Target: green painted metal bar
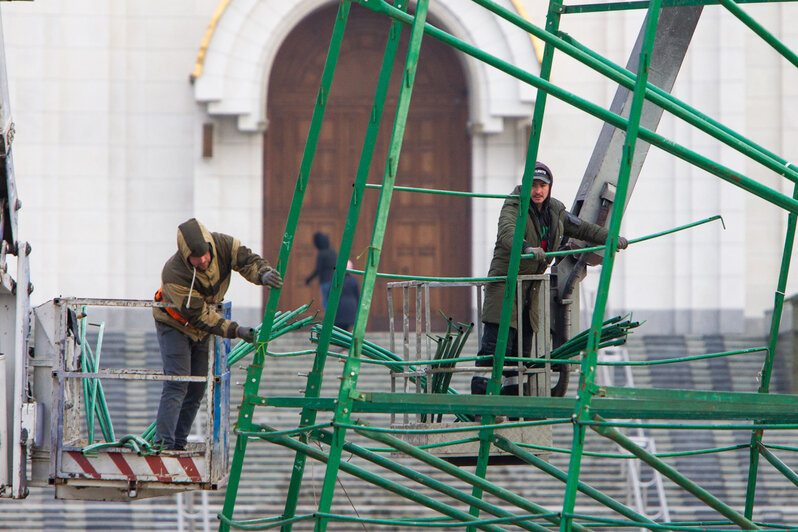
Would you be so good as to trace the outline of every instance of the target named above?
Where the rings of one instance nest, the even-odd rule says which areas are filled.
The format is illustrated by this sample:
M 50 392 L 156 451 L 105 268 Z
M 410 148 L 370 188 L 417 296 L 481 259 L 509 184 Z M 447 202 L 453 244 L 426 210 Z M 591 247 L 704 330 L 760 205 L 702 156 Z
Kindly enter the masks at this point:
M 774 454 L 766 448 L 760 443 L 758 446 L 759 453 L 763 456 L 780 472 L 789 480 L 798 487 L 798 475 Z
M 334 327 L 334 320 L 340 300 L 347 263 L 351 251 L 362 204 L 363 193 L 371 166 L 393 68 L 401 36 L 402 24 L 392 20 L 390 27 L 366 132 L 349 207 L 344 227 L 324 320 L 319 335 L 316 353 L 312 369 L 307 378 L 305 392 L 305 397 L 318 397 L 321 391 L 324 370 Z M 294 516 L 304 472 L 306 457 L 302 452 L 296 454 L 284 511 L 284 517 Z M 314 425 L 317 411 L 305 409 L 300 413 L 300 425 Z M 396 2 L 397 9 L 407 10 L 407 2 Z M 290 532 L 290 526 L 284 528 L 284 532 Z M 302 441 L 306 444 L 306 438 L 303 434 Z
M 90 445 L 94 442 L 95 434 L 95 420 L 98 422 L 105 442 L 113 442 L 115 438 L 111 416 L 100 380 L 95 378 L 88 379 L 82 379 L 88 435 L 88 441 Z M 93 373 L 98 371 L 104 327 L 104 323 L 99 325 L 100 329 L 97 342 L 97 356 L 92 350 L 86 338 L 88 321 L 85 317 L 79 321 L 79 332 L 81 343 L 81 367 L 84 372 Z M 83 312 L 84 316 L 86 312 L 85 306 Z
M 310 173 L 336 65 L 340 50 L 351 5 L 351 0 L 341 0 L 339 6 L 325 63 L 315 107 L 313 113 L 296 183 L 278 259 L 275 268 L 285 277 Z M 247 371 L 247 379 L 243 393 L 245 397 L 257 395 L 265 360 L 265 354 L 275 319 L 281 289 L 271 289 L 257 339 L 257 349 L 252 362 Z M 231 466 L 222 514 L 231 519 L 233 513 L 245 455 L 247 439 L 239 436 L 236 440 L 235 450 Z M 254 407 L 244 404 L 239 411 L 237 427 L 245 430 L 251 426 Z M 222 520 L 219 527 L 220 532 L 228 532 L 229 526 Z
M 344 450 L 377 465 L 460 501 L 480 508 L 498 517 L 517 517 L 511 512 L 484 501 L 455 488 L 428 475 L 423 474 L 413 468 L 405 466 L 378 454 L 368 450 L 351 442 L 347 442 L 344 446 Z M 313 432 L 313 438 L 328 445 L 332 444 L 332 435 L 329 431 L 318 430 Z M 541 532 L 548 532 L 548 528 L 532 523 L 517 522 L 518 526 L 526 530 L 533 530 Z
M 660 452 L 653 455 L 659 458 L 697 456 L 699 455 L 720 453 L 748 448 L 748 444 L 738 444 L 736 445 L 705 449 L 698 449 L 690 451 L 672 452 Z M 564 454 L 570 454 L 571 450 L 569 449 L 522 443 L 516 443 L 521 449 L 532 449 L 546 452 Z M 609 458 L 623 460 L 634 460 L 636 458 L 628 454 L 606 453 L 590 451 L 583 451 L 583 456 Z
M 610 439 L 639 458 L 722 515 L 745 530 L 756 530 L 760 528 L 754 523 L 721 501 L 670 466 L 644 450 L 614 428 L 606 426 L 593 426 L 594 431 Z M 598 421 L 605 422 L 599 416 L 595 416 Z
M 668 92 L 647 82 L 645 98 L 710 135 L 732 148 L 757 161 L 794 182 L 798 182 L 798 172 L 788 168 L 784 159 L 746 138 L 695 108 L 678 99 Z M 613 81 L 633 91 L 635 84 L 635 74 L 582 45 L 568 35 L 558 31 L 556 36 L 536 26 L 516 13 L 489 0 L 475 0 L 473 1 L 545 42 L 550 42 L 558 49 Z
M 790 213 L 788 217 L 780 271 L 774 298 L 774 304 L 769 333 L 769 339 L 766 357 L 761 371 L 760 384 L 758 391 L 761 394 L 769 394 L 770 382 L 771 381 L 780 325 L 783 312 L 785 293 L 794 245 L 798 215 Z M 749 471 L 746 490 L 746 500 L 744 514 L 750 519 L 753 513 L 757 474 L 760 454 L 758 450 L 762 445 L 763 431 L 757 429 L 752 432 L 749 456 Z M 793 189 L 793 197 L 798 199 L 798 184 Z
M 98 403 L 98 391 L 100 383 L 99 379 L 92 379 L 91 386 L 91 404 L 92 416 L 90 421 L 91 429 L 90 443 L 93 443 L 93 436 L 94 414 L 96 409 L 100 407 Z M 99 325 L 96 347 L 93 361 L 94 371 L 99 370 L 102 348 L 102 344 L 104 333 L 105 324 L 104 322 Z M 106 424 L 110 426 L 110 416 L 105 406 L 105 411 L 100 415 L 100 419 L 101 424 Z M 106 442 L 114 440 L 112 429 L 110 434 L 106 434 L 106 431 L 101 428 Z
M 617 247 L 617 242 L 626 201 L 635 147 L 638 138 L 650 63 L 660 10 L 660 0 L 652 0 L 647 13 L 636 81 L 631 105 L 617 184 L 616 199 L 613 204 L 607 240 L 593 313 L 593 317 L 581 370 L 575 414 L 576 421 L 589 420 L 592 398 L 595 386 L 595 373 L 598 348 Z M 585 425 L 575 424 L 572 445 L 573 452 L 570 458 L 566 488 L 563 503 L 563 514 L 569 514 L 574 511 L 575 501 L 580 472 L 585 433 Z M 561 523 L 560 532 L 568 532 L 572 519 L 566 516 Z
M 546 461 L 520 447 L 511 441 L 499 435 L 494 435 L 494 442 L 497 447 L 517 457 L 534 466 L 553 477 L 563 482 L 567 482 L 568 478 L 568 474 L 561 470 L 553 466 Z M 636 512 L 627 506 L 621 503 L 583 482 L 579 481 L 577 485 L 578 490 L 598 502 L 618 513 L 637 523 L 652 524 L 656 524 L 654 521 Z
M 798 57 L 793 51 L 739 7 L 738 3 L 731 0 L 719 0 L 720 3 L 732 14 L 736 17 L 793 65 L 798 68 Z
M 766 425 L 776 428 L 792 429 L 798 421 L 794 396 L 781 396 L 771 402 L 754 400 L 748 401 L 740 394 L 738 399 L 687 399 L 672 398 L 666 402 L 659 398 L 634 399 L 594 397 L 591 410 L 607 418 L 618 419 L 732 420 L 756 421 L 755 425 L 736 425 L 736 429 L 747 430 Z M 424 414 L 438 413 L 453 414 L 505 415 L 530 418 L 566 418 L 571 416 L 576 406 L 576 398 L 521 396 L 475 396 L 471 395 L 357 392 L 350 406 L 351 413 L 401 413 Z M 258 406 L 267 406 L 279 408 L 309 408 L 322 411 L 333 411 L 336 405 L 335 398 L 275 397 L 257 398 Z M 624 424 L 614 423 L 619 426 L 639 426 L 652 428 L 658 425 L 649 423 Z M 757 398 L 777 396 L 769 394 Z M 662 426 L 679 428 L 672 424 Z M 723 429 L 712 424 L 710 428 Z M 586 419 L 585 424 L 592 423 Z
M 339 399 L 334 414 L 335 422 L 349 422 L 352 399 L 350 394 L 356 393 L 357 382 L 360 366 L 359 360 L 370 310 L 390 206 L 413 88 L 428 9 L 428 0 L 420 0 L 416 5 L 397 105 L 397 109 L 388 150 L 388 157 L 383 178 L 383 186 L 378 203 L 360 299 L 353 332 L 353 341 L 349 356 L 344 366 L 343 377 L 339 391 Z M 345 429 L 336 428 L 318 506 L 319 512 L 329 512 L 332 502 L 345 436 Z M 316 531 L 321 532 L 326 530 L 326 520 L 320 519 L 316 524 Z
M 628 243 L 633 244 L 677 232 L 720 219 L 723 224 L 722 216 L 716 215 L 709 218 L 653 234 L 629 240 Z M 546 257 L 554 257 L 588 252 L 601 251 L 605 249 L 605 245 L 596 246 L 577 249 L 552 252 L 547 252 Z M 534 255 L 522 255 L 522 257 L 531 257 Z
M 363 436 L 383 443 L 402 452 L 460 480 L 481 488 L 480 493 L 485 492 L 527 511 L 545 516 L 546 520 L 556 525 L 561 521 L 556 514 L 552 515 L 548 509 L 495 484 L 476 474 L 468 472 L 439 458 L 393 436 L 369 430 L 371 428 L 365 425 L 355 431 Z M 582 526 L 575 524 L 572 530 L 587 530 Z
M 513 197 L 518 197 L 511 194 L 495 194 L 479 193 L 455 191 L 424 188 L 400 186 L 395 186 L 394 191 L 414 192 L 438 195 L 445 195 L 494 199 L 505 199 Z M 383 185 L 375 184 L 366 184 L 365 188 L 370 189 L 381 189 Z
M 673 399 L 676 395 L 676 401 L 688 403 L 692 401 L 701 402 L 717 402 L 721 404 L 760 405 L 766 408 L 781 408 L 788 409 L 796 406 L 796 399 L 794 395 L 784 394 L 768 394 L 745 392 L 738 392 L 672 389 L 621 387 L 614 387 L 606 386 L 598 389 L 601 395 L 608 398 L 622 399 L 663 401 Z
M 428 26 L 425 31 L 431 36 L 442 42 L 539 89 L 619 129 L 626 130 L 628 126 L 628 120 L 601 107 L 576 96 L 539 77 L 535 76 L 466 43 L 432 26 Z M 668 153 L 790 212 L 798 212 L 798 201 L 788 197 L 706 157 L 700 155 L 645 128 L 640 128 L 638 134 L 641 139 L 659 148 Z M 405 22 L 409 22 L 400 12 L 393 10 L 391 6 L 379 0 L 362 0 L 363 4 L 389 16 Z
M 382 273 L 376 273 L 375 277 L 379 278 L 408 280 L 438 282 L 487 282 L 502 281 L 507 278 L 503 276 L 485 277 L 437 277 L 413 276 L 396 274 Z M 347 272 L 359 275 L 365 275 L 364 270 L 346 269 Z
M 526 224 L 531 198 L 533 180 L 545 112 L 547 93 L 539 88 L 536 98 L 521 185 L 520 198 L 518 209 L 500 314 L 500 320 L 493 360 L 493 366 L 486 393 L 491 396 L 500 393 L 505 354 L 510 330 L 510 322 L 514 303 Z M 480 444 L 475 474 L 482 478 L 486 476 L 493 430 L 486 429 L 480 432 Z M 546 23 L 547 30 L 554 32 L 559 29 L 561 0 L 550 0 Z M 554 47 L 546 42 L 540 69 L 540 78 L 547 81 L 550 77 L 554 58 Z M 484 416 L 481 421 L 487 425 L 492 424 L 494 420 L 491 416 Z M 481 497 L 481 487 L 474 486 L 472 493 L 475 497 Z M 478 510 L 472 506 L 471 513 L 478 516 Z
M 341 461 L 337 468 L 347 473 L 419 504 L 423 505 L 462 522 L 476 521 L 476 519 L 468 513 L 442 503 L 431 497 L 422 494 L 415 490 L 384 478 L 370 471 L 345 461 Z M 308 445 L 304 444 L 286 436 L 279 436 L 272 438 L 265 435 L 269 440 L 274 443 L 306 455 L 311 458 L 329 464 L 331 457 L 329 453 L 325 453 Z M 480 529 L 500 532 L 504 529 L 491 525 L 478 525 Z M 323 516 L 317 520 L 317 524 L 327 522 Z M 336 435 L 332 435 L 331 442 L 335 443 Z
M 648 0 L 639 0 L 641 1 L 618 2 L 613 2 L 593 4 L 569 5 L 564 8 L 564 14 L 590 13 L 629 10 L 646 9 L 649 5 Z M 716 5 L 720 4 L 720 0 L 663 0 L 662 7 L 692 6 L 701 5 Z M 737 3 L 749 4 L 770 3 L 782 3 L 793 2 L 797 0 L 743 0 Z
M 613 366 L 650 366 L 688 362 L 699 360 L 708 359 L 746 354 L 763 352 L 767 350 L 767 347 L 761 347 L 757 348 L 750 348 L 717 353 L 713 353 L 702 355 L 697 355 L 665 359 L 621 362 L 611 361 L 598 361 L 596 365 Z

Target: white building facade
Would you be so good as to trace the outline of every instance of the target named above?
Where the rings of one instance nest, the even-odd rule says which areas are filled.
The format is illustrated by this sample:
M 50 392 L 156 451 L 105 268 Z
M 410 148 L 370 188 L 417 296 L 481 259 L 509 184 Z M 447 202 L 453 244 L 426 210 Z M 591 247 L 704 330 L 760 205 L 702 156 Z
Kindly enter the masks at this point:
M 271 69 L 281 43 L 304 18 L 333 0 L 188 0 L 128 2 L 41 0 L 1 5 L 16 138 L 12 147 L 21 202 L 20 238 L 32 243 L 33 298 L 39 302 L 58 296 L 150 298 L 157 287 L 163 262 L 174 252 L 176 225 L 194 215 L 212 229 L 234 235 L 260 253 L 263 240 L 263 134 L 269 131 L 267 101 Z M 787 213 L 652 147 L 627 210 L 622 234 L 633 239 L 720 213 L 727 229 L 716 223 L 636 245 L 619 255 L 610 293 L 610 312 L 633 311 L 636 319 L 647 320 L 649 333 L 727 333 L 760 331 L 763 313 L 772 306 L 784 241 Z M 797 123 L 798 75 L 793 67 L 720 6 L 706 6 L 673 94 L 788 160 L 798 160 Z M 462 58 L 468 98 L 472 192 L 507 193 L 520 181 L 535 90 L 476 60 Z M 549 97 L 539 155 L 555 171 L 554 195 L 570 206 L 603 123 Z M 466 0 L 432 0 L 429 14 L 455 36 L 536 75 L 540 69 L 534 44 L 525 33 Z M 643 20 L 642 10 L 564 16 L 561 29 L 615 62 L 625 64 Z M 793 184 L 666 114 L 657 129 L 662 135 L 791 196 Z M 617 87 L 558 51 L 551 81 L 588 100 L 608 108 Z M 487 274 L 501 201 L 474 200 L 471 209 L 471 270 L 474 277 Z M 798 5 L 746 5 L 745 10 L 788 46 L 798 49 L 798 29 L 789 23 L 798 15 Z M 228 294 L 237 308 L 259 316 L 262 294 L 238 278 Z M 545 2 L 499 0 L 499 4 L 545 25 Z M 212 157 L 203 157 L 203 125 L 213 124 Z M 588 302 L 596 283 L 594 271 L 584 284 L 583 294 Z M 795 293 L 798 281 L 793 275 L 786 294 Z M 282 231 L 286 220 L 273 220 L 274 231 Z

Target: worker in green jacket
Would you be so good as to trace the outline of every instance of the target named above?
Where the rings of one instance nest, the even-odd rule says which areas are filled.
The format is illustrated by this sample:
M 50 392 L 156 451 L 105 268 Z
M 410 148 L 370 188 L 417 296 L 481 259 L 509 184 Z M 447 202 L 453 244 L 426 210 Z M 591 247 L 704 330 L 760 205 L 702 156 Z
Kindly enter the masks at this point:
M 234 321 L 226 319 L 217 311 L 217 304 L 221 302 L 229 286 L 232 271 L 237 271 L 251 283 L 277 289 L 282 286 L 282 279 L 278 271 L 234 237 L 222 233 L 210 232 L 194 217 L 179 225 L 177 233 L 177 251 L 166 263 L 162 271 L 162 283 L 155 296 L 156 301 L 167 303 L 170 307 L 153 307 L 157 336 L 164 366 L 164 375 L 189 376 L 206 376 L 208 372 L 209 342 L 212 334 L 226 338 L 240 338 L 249 343 L 255 343 L 255 332 L 253 328 L 240 326 Z M 156 422 L 155 445 L 164 450 L 185 450 L 188 436 L 205 391 L 206 382 L 164 381 Z
M 553 174 L 546 164 L 537 161 L 535 169 L 523 244 L 523 254 L 532 254 L 531 258 L 521 258 L 518 275 L 543 274 L 553 259 L 546 256 L 546 252 L 557 251 L 568 237 L 586 241 L 597 245 L 604 244 L 608 236 L 606 228 L 582 220 L 567 211 L 561 201 L 551 197 Z M 513 239 L 520 201 L 521 186 L 517 186 L 510 197 L 505 200 L 499 217 L 497 237 L 488 276 L 507 276 Z M 495 352 L 505 288 L 505 282 L 494 282 L 486 285 L 484 304 L 481 319 L 483 323 L 483 333 L 478 354 L 487 358 L 477 360 L 476 365 L 482 367 L 493 365 L 492 356 Z M 530 357 L 533 335 L 539 329 L 539 282 L 525 282 L 523 288 L 523 315 L 521 320 L 523 349 L 523 356 Z M 517 304 L 513 301 L 509 336 L 507 341 L 506 356 L 518 356 Z M 472 394 L 485 394 L 489 378 L 482 376 L 473 376 L 471 384 Z M 619 236 L 617 249 L 625 249 L 629 242 L 624 238 Z

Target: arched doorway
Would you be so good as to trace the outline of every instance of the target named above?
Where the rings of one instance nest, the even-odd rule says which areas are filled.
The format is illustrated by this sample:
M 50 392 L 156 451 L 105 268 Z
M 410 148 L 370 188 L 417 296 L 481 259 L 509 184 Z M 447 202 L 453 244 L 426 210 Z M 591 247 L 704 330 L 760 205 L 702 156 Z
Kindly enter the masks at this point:
M 334 249 L 339 247 L 388 31 L 389 19 L 353 4 L 328 103 L 281 300 L 281 308 L 291 309 L 315 299 L 314 307 L 319 308 L 320 297 L 317 283 L 305 286 L 305 278 L 314 268 L 316 251 L 312 244 L 312 236 L 317 230 L 329 234 Z M 264 137 L 264 247 L 265 256 L 277 256 L 305 143 L 337 8 L 333 6 L 321 9 L 306 18 L 285 39 L 274 61 L 268 93 L 269 128 Z M 466 85 L 461 65 L 451 49 L 427 37 L 423 44 L 399 166 L 397 185 L 469 191 L 471 178 Z M 394 193 L 380 266 L 380 272 L 430 276 L 469 276 L 471 271 L 471 205 L 467 198 L 400 192 Z M 397 62 L 368 183 L 381 183 L 398 91 L 402 62 Z M 465 289 L 433 289 L 431 309 L 436 315 L 439 309 L 461 322 L 471 319 L 471 294 Z M 379 191 L 368 189 L 361 212 L 351 257 L 357 269 L 363 269 L 365 252 L 369 244 Z M 369 321 L 370 329 L 387 329 L 387 308 L 384 279 L 377 281 Z M 398 57 L 404 58 L 405 42 Z

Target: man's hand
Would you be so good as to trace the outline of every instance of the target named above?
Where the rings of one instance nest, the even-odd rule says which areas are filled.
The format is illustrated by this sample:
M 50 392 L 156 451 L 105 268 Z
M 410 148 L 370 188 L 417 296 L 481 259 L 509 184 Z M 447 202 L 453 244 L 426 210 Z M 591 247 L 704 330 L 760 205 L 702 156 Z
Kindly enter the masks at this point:
M 272 288 L 278 288 L 282 287 L 283 283 L 282 279 L 279 273 L 276 269 L 271 269 L 261 275 L 261 283 L 265 286 Z
M 546 259 L 545 253 L 543 249 L 539 247 L 528 246 L 523 249 L 523 254 L 530 254 L 534 255 L 534 259 L 538 261 L 544 262 Z
M 255 330 L 250 327 L 243 327 L 239 326 L 237 330 L 236 336 L 246 342 L 251 344 L 255 344 Z
M 626 249 L 628 246 L 628 241 L 626 238 L 619 236 L 617 244 L 617 249 L 620 250 Z

